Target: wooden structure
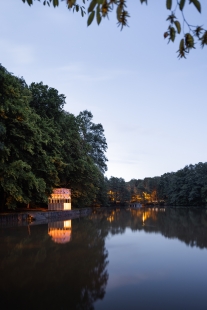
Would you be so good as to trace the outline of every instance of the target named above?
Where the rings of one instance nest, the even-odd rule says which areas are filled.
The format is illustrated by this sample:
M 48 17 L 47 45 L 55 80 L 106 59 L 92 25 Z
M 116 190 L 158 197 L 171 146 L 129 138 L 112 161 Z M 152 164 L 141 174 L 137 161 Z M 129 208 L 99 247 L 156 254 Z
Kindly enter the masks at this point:
M 67 210 L 71 210 L 71 190 L 66 188 L 58 188 L 54 189 L 52 194 L 51 195 L 48 200 L 48 210 L 54 210 L 58 211 Z

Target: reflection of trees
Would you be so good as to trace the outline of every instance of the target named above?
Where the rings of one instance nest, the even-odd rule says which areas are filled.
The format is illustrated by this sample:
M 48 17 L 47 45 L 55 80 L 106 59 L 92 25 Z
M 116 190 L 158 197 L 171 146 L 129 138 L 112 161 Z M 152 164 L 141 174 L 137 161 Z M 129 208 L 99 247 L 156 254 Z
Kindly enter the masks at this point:
M 149 218 L 149 220 L 146 220 L 145 231 L 159 231 L 163 235 L 168 238 L 176 238 L 184 242 L 188 245 L 195 246 L 202 248 L 207 248 L 207 215 L 205 210 L 196 210 L 192 209 L 188 210 L 184 209 L 173 209 L 169 208 L 164 212 L 156 212 L 156 219 Z M 154 224 L 155 228 L 149 227 Z
M 61 244 L 53 242 L 52 238 L 48 233 L 48 225 L 31 226 L 30 236 L 26 227 L 0 230 L 0 291 L 1 305 L 5 304 L 8 308 L 17 307 L 21 309 L 74 309 L 92 310 L 95 301 L 104 297 L 108 276 L 106 268 L 107 264 L 107 252 L 105 248 L 105 239 L 108 234 L 123 234 L 126 228 L 130 228 L 134 231 L 141 230 L 150 233 L 157 232 L 168 238 L 177 238 L 189 245 L 207 249 L 207 215 L 206 211 L 179 209 L 170 209 L 154 211 L 150 209 L 129 210 L 123 209 L 105 209 L 105 211 L 97 210 L 88 218 L 77 219 L 72 221 L 72 229 L 70 242 Z
M 107 263 L 107 253 L 104 239 L 106 234 L 101 231 L 98 224 L 99 221 L 93 221 L 83 217 L 80 221 L 76 220 L 72 221 L 72 237 L 69 243 L 60 244 L 53 242 L 51 237 L 48 233 L 48 229 L 47 225 L 32 226 L 30 236 L 26 227 L 21 227 L 17 229 L 8 229 L 0 232 L 0 240 L 1 244 L 0 253 L 0 265 L 1 283 L 0 288 L 1 304 L 7 304 L 7 308 L 17 307 L 21 309 L 82 309 L 86 310 L 93 309 L 93 303 L 98 299 L 103 299 L 108 278 L 108 274 L 106 269 Z
M 102 212 L 102 217 L 105 216 L 105 229 L 112 234 L 119 234 L 124 232 L 127 227 L 132 229 L 132 231 L 143 230 L 149 233 L 158 232 L 168 238 L 176 238 L 184 242 L 188 245 L 195 246 L 202 248 L 207 248 L 207 214 L 205 210 L 188 209 L 156 208 L 158 209 L 142 208 L 135 210 L 128 210 L 124 209 L 120 210 L 105 210 L 104 216 Z M 96 211 L 91 217 L 97 217 L 100 211 Z

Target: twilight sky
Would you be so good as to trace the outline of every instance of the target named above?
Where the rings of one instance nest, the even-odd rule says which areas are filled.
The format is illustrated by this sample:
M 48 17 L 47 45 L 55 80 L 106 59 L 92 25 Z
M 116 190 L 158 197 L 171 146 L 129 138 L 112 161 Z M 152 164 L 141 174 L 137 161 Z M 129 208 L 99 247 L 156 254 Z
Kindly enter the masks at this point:
M 207 86 L 207 46 L 202 50 L 197 43 L 197 48 L 190 53 L 186 59 L 178 60 L 176 52 L 178 48 L 180 37 L 172 44 L 163 39 L 163 33 L 167 30 L 168 24 L 165 19 L 169 13 L 165 8 L 165 0 L 149 1 L 148 5 L 141 5 L 139 0 L 128 0 L 128 9 L 130 13 L 129 26 L 122 31 L 116 25 L 115 12 L 110 15 L 109 20 L 103 20 L 99 27 L 95 22 L 89 27 L 86 26 L 87 18 L 82 18 L 78 12 L 74 14 L 66 9 L 64 1 L 57 9 L 45 7 L 37 1 L 31 8 L 20 0 L 0 0 L 0 63 L 16 76 L 23 76 L 28 84 L 42 81 L 67 96 L 65 110 L 76 115 L 86 109 L 92 112 L 94 123 L 100 123 L 104 126 L 108 147 L 108 167 L 107 176 L 123 177 L 127 181 L 133 178 L 140 178 L 158 176 L 166 172 L 176 171 L 186 165 L 201 162 L 206 162 L 207 150 L 206 136 L 207 130 L 207 106 L 206 102 Z M 197 12 L 191 4 L 185 15 L 191 24 L 207 26 L 207 1 L 202 0 L 202 16 Z

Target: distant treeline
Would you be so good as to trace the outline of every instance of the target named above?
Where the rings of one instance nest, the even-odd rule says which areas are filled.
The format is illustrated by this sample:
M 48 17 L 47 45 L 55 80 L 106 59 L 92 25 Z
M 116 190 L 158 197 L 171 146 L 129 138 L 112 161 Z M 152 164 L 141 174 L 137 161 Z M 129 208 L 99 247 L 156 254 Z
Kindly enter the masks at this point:
M 107 145 L 102 124 L 96 124 L 92 122 L 93 117 L 92 113 L 86 110 L 80 113 L 77 117 L 63 109 L 65 104 L 65 96 L 61 94 L 55 89 L 41 83 L 33 83 L 28 86 L 23 78 L 16 77 L 0 65 L 0 180 L 0 201 L 1 209 L 9 208 L 13 209 L 19 206 L 34 206 L 47 203 L 47 199 L 54 187 L 66 187 L 72 189 L 72 198 L 73 206 L 80 206 L 102 205 L 106 203 L 107 192 L 104 174 L 107 168 L 105 153 Z
M 176 172 L 166 173 L 160 177 L 146 178 L 142 180 L 140 179 L 133 179 L 126 183 L 123 179 L 111 178 L 109 184 L 110 189 L 109 196 L 111 202 L 115 202 L 117 201 L 123 203 L 128 201 L 135 202 L 139 202 L 147 205 L 152 204 L 163 204 L 171 206 L 205 206 L 207 203 L 207 163 L 197 163 L 199 164 L 186 166 Z

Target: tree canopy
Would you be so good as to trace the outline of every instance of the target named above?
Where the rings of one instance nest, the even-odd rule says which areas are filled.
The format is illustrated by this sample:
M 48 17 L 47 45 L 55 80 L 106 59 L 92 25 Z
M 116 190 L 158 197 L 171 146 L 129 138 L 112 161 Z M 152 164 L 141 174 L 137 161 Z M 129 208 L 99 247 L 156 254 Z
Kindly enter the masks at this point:
M 105 153 L 107 149 L 107 144 L 105 139 L 103 126 L 100 124 L 94 124 L 92 121 L 93 116 L 91 112 L 90 112 L 86 110 L 82 112 L 81 111 L 77 118 L 79 123 L 79 127 L 80 129 L 79 131 L 83 141 L 91 147 L 88 151 L 89 156 L 91 157 L 99 169 L 104 173 L 107 169 Z
M 29 87 L 24 80 L 16 77 L 0 65 L 0 147 L 0 207 L 14 208 L 19 205 L 46 203 L 54 187 L 66 187 L 72 189 L 73 206 L 89 206 L 94 204 L 101 205 L 106 204 L 107 196 L 106 181 L 102 173 L 107 170 L 105 153 L 107 146 L 103 126 L 92 122 L 93 118 L 92 113 L 86 110 L 76 116 L 64 110 L 65 96 L 55 89 L 41 83 L 32 83 Z
M 170 24 L 167 29 L 164 33 L 164 38 L 168 38 L 168 42 L 174 42 L 177 35 L 181 35 L 181 39 L 179 45 L 178 52 L 178 58 L 186 58 L 186 54 L 187 54 L 193 49 L 195 49 L 195 45 L 199 42 L 202 49 L 207 43 L 207 30 L 201 25 L 193 25 L 188 21 L 184 11 L 187 6 L 192 4 L 200 14 L 202 9 L 201 1 L 197 0 L 189 0 L 189 3 L 185 0 L 166 0 L 166 9 L 170 11 L 170 13 L 167 17 L 166 21 Z M 95 18 L 98 25 L 101 23 L 102 19 L 109 16 L 113 12 L 111 11 L 116 11 L 117 24 L 121 30 L 126 26 L 128 26 L 128 19 L 130 18 L 130 14 L 127 10 L 127 4 L 129 0 L 57 0 L 37 0 L 43 3 L 43 5 L 58 7 L 61 1 L 65 2 L 69 10 L 73 10 L 73 12 L 80 12 L 83 17 L 88 11 L 88 15 L 87 24 L 89 27 Z M 31 6 L 35 0 L 21 0 Z M 149 0 L 140 0 L 141 4 L 148 4 Z M 176 15 L 180 9 L 181 17 L 178 19 Z
M 0 151 L 1 155 L 0 168 L 0 189 L 1 203 L 11 208 L 15 207 L 17 203 L 23 203 L 27 204 L 32 200 L 36 202 L 46 201 L 47 196 L 55 185 L 59 183 L 58 172 L 59 168 L 62 164 L 59 154 L 56 150 L 60 147 L 60 143 L 56 138 L 56 134 L 50 123 L 41 121 L 40 117 L 31 109 L 29 103 L 31 99 L 31 94 L 24 80 L 16 77 L 8 73 L 4 67 L 0 66 L 0 96 L 1 100 L 0 115 L 1 141 L 1 147 Z M 45 152 L 52 141 L 54 149 L 49 152 Z

